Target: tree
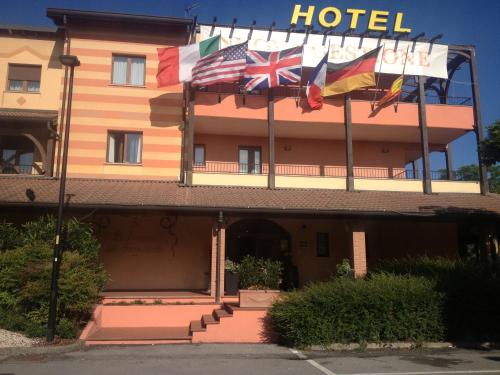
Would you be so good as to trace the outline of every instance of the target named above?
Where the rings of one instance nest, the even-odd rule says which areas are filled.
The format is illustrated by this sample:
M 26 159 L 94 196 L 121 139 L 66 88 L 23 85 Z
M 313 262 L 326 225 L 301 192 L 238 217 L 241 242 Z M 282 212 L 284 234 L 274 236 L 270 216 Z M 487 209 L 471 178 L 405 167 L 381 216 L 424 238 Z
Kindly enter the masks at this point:
M 461 167 L 455 172 L 456 180 L 463 181 L 479 181 L 479 166 L 472 164 L 468 165 L 465 165 Z M 490 192 L 496 193 L 500 193 L 500 164 L 494 164 L 487 167 L 489 187 Z
M 488 127 L 488 135 L 486 139 L 480 144 L 480 149 L 481 157 L 484 163 L 489 166 L 493 165 L 500 162 L 500 119 L 495 122 Z

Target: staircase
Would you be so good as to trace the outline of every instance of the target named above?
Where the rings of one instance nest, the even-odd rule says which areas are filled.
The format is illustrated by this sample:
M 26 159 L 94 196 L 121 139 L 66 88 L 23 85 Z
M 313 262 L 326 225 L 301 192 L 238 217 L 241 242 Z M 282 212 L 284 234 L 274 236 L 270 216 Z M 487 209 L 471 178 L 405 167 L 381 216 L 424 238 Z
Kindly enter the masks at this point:
M 92 319 L 79 337 L 89 345 L 120 345 L 131 344 L 136 345 L 198 343 L 207 342 L 225 342 L 258 343 L 270 341 L 265 325 L 267 309 L 240 309 L 236 303 L 175 303 L 175 304 L 121 305 L 104 304 L 98 305 L 94 312 Z

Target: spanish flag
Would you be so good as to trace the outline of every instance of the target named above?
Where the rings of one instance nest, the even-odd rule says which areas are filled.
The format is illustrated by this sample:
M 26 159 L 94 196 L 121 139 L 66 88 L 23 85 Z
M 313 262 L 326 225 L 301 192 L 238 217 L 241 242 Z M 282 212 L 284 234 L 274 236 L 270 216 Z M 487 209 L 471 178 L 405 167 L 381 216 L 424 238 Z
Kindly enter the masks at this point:
M 393 82 L 389 91 L 377 102 L 377 106 L 379 107 L 393 100 L 399 96 L 402 90 L 403 79 L 403 75 L 401 75 Z
M 382 47 L 379 47 L 371 51 L 350 62 L 338 64 L 328 63 L 328 66 L 325 86 L 322 91 L 322 96 L 328 96 L 346 93 L 360 88 L 372 86 L 376 85 L 375 76 L 375 67 L 378 55 Z

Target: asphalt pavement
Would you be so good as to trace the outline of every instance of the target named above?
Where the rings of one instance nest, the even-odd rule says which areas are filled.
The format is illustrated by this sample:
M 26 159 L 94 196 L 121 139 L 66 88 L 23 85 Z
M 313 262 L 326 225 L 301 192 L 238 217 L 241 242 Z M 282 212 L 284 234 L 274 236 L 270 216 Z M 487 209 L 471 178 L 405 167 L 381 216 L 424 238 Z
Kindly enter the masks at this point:
M 70 375 L 107 374 L 127 375 L 131 374 L 174 375 L 200 374 L 235 375 L 259 374 L 288 375 L 412 375 L 457 375 L 462 374 L 477 375 L 500 374 L 500 350 L 475 350 L 455 349 L 433 350 L 382 350 L 362 352 L 326 352 L 300 351 L 274 345 L 216 344 L 190 344 L 182 345 L 104 347 L 93 347 L 69 353 L 12 357 L 0 361 L 0 375 L 39 375 L 72 374 Z

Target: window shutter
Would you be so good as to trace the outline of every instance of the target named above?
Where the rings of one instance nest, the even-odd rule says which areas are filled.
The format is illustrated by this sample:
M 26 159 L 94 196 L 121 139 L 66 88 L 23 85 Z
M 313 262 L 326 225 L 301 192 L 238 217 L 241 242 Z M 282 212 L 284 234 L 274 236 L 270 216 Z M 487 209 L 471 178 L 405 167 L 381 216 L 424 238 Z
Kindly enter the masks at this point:
M 9 65 L 9 69 L 8 78 L 9 80 L 34 81 L 40 81 L 41 75 L 41 66 L 31 65 Z

